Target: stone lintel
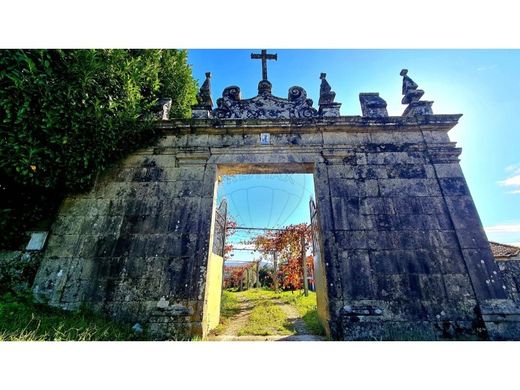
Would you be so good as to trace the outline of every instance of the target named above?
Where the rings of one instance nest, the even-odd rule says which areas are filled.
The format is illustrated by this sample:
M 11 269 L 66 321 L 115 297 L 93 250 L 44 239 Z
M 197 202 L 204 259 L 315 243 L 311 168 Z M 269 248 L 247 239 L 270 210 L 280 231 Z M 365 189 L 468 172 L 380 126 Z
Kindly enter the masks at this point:
M 195 150 L 191 151 L 187 151 L 179 152 L 175 155 L 178 166 L 185 165 L 197 165 L 206 164 L 208 159 L 210 158 L 210 154 L 209 150 Z
M 261 164 L 257 163 L 253 164 L 243 163 L 238 164 L 218 164 L 218 174 L 221 175 L 250 174 L 258 174 L 265 173 L 269 174 L 284 173 L 314 173 L 314 164 L 310 163 L 289 163 L 279 164 L 267 163 Z
M 357 116 L 325 117 L 320 118 L 263 120 L 247 119 L 181 119 L 159 122 L 155 126 L 167 132 L 186 134 L 245 134 L 262 133 L 268 129 L 272 133 L 301 133 L 321 131 L 328 132 L 338 131 L 353 132 L 404 131 L 415 131 L 419 129 L 425 131 L 442 131 L 447 132 L 455 126 L 462 114 L 455 114 L 451 115 L 430 115 L 410 117 L 392 116 L 381 118 L 373 118 Z

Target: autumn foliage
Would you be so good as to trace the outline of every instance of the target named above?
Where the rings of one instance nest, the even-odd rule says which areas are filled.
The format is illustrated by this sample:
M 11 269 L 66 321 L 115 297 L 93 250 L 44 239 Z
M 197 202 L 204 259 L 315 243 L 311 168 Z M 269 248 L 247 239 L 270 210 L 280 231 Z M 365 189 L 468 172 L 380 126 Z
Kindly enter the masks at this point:
M 294 290 L 303 288 L 303 268 L 301 259 L 302 251 L 302 237 L 304 237 L 304 249 L 307 263 L 308 275 L 313 275 L 313 257 L 307 254 L 311 244 L 311 227 L 307 224 L 304 223 L 296 225 L 291 225 L 282 230 L 268 230 L 265 234 L 255 237 L 252 242 L 258 250 L 269 256 L 269 254 L 276 253 L 278 258 L 279 265 L 277 270 L 273 271 L 277 274 L 270 276 L 276 277 L 279 286 L 286 290 Z
M 248 263 L 248 264 L 237 266 L 224 266 L 224 288 L 240 288 L 244 274 L 247 270 L 253 266 L 253 263 Z
M 225 235 L 226 240 L 224 248 L 224 261 L 228 260 L 230 257 L 230 255 L 233 250 L 233 245 L 229 243 L 228 238 L 232 236 L 236 231 L 237 223 L 233 220 L 229 218 L 228 218 L 226 222 L 226 226 Z

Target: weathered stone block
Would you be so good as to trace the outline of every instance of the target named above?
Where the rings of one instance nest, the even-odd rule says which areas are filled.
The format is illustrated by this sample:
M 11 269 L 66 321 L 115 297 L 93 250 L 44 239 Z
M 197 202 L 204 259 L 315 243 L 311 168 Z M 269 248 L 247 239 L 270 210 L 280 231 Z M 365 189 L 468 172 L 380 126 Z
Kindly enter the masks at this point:
M 434 164 L 435 171 L 437 175 L 437 177 L 442 178 L 462 178 L 463 176 L 462 170 L 459 164 L 457 163 L 446 163 L 444 164 Z
M 455 229 L 466 229 L 469 227 L 477 227 L 481 226 L 480 220 L 476 209 L 474 204 L 470 196 L 446 196 L 445 200 Z
M 426 178 L 426 171 L 424 165 L 412 164 L 397 164 L 388 168 L 388 178 L 416 179 Z
M 433 253 L 435 257 L 439 263 L 442 271 L 445 275 L 452 274 L 464 274 L 467 272 L 464 260 L 461 252 L 459 248 L 440 248 L 436 247 Z
M 474 298 L 471 282 L 469 278 L 466 274 L 462 273 L 456 274 L 447 274 L 442 277 L 444 277 L 447 299 L 452 300 L 459 301 Z
M 452 177 L 448 178 L 443 178 L 439 179 L 439 182 L 444 195 L 448 196 L 469 195 L 469 190 L 468 192 L 467 186 L 464 179 L 459 177 Z
M 371 275 L 372 275 L 368 251 L 364 250 L 357 250 L 343 251 L 339 250 L 339 259 L 341 263 L 343 277 L 343 288 L 347 296 L 351 299 L 368 299 L 375 298 L 374 286 Z M 345 283 L 348 279 L 350 283 Z

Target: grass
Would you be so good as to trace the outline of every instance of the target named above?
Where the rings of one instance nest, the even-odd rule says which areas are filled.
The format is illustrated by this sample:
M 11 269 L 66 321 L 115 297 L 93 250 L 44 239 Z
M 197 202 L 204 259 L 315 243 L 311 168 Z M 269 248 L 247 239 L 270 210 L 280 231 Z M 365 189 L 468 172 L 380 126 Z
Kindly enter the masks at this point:
M 221 315 L 222 321 L 216 331 L 219 335 L 229 322 L 230 318 L 237 314 L 240 310 L 239 300 L 248 301 L 254 306 L 246 326 L 239 331 L 239 335 L 261 335 L 290 334 L 294 333 L 291 325 L 287 320 L 287 316 L 277 304 L 281 302 L 289 304 L 295 307 L 305 323 L 310 333 L 317 335 L 324 335 L 325 333 L 318 319 L 316 300 L 316 293 L 311 291 L 307 297 L 300 291 L 295 292 L 291 291 L 281 291 L 277 292 L 267 289 L 252 289 L 239 292 L 224 291 Z
M 233 293 L 225 289 L 222 294 L 221 303 L 220 322 L 218 326 L 214 329 L 212 331 L 213 334 L 218 335 L 222 334 L 225 329 L 229 323 L 230 319 L 234 316 L 240 312 L 240 305 L 237 296 Z
M 278 300 L 295 306 L 306 325 L 309 332 L 316 335 L 325 335 L 325 332 L 319 321 L 317 309 L 316 293 L 312 291 L 309 291 L 309 295 L 305 296 L 302 291 L 282 291 L 276 292 L 266 289 L 252 289 L 240 293 L 244 298 L 251 301 L 255 304 L 260 301 L 270 300 L 268 299 Z
M 324 329 L 319 321 L 317 309 L 316 293 L 312 291 L 309 291 L 309 295 L 305 296 L 302 292 L 293 293 L 287 292 L 281 293 L 284 294 L 281 298 L 284 302 L 291 304 L 296 307 L 303 320 L 304 321 L 309 332 L 316 335 L 325 335 Z
M 287 317 L 283 310 L 270 301 L 260 302 L 257 306 L 256 305 L 253 309 L 246 325 L 238 331 L 238 336 L 247 335 L 259 335 L 263 336 L 267 335 L 294 334 L 291 324 L 287 321 Z
M 113 322 L 93 313 L 84 310 L 72 312 L 62 310 L 33 302 L 30 294 L 22 294 L 6 293 L 0 296 L 0 341 L 120 341 L 146 339 L 142 336 L 136 336 L 129 325 L 125 325 Z

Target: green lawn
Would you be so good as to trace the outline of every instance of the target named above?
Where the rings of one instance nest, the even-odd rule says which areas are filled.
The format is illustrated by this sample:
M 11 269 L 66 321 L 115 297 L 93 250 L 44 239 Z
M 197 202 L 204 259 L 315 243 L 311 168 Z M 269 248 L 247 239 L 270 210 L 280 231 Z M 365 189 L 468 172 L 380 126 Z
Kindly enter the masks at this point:
M 294 334 L 291 324 L 287 321 L 287 317 L 283 310 L 277 306 L 272 302 L 266 301 L 260 303 L 253 308 L 250 316 L 246 325 L 238 331 L 238 336 L 247 335 L 259 335 L 263 336 L 267 335 Z
M 83 311 L 69 312 L 43 305 L 34 303 L 29 295 L 7 293 L 0 296 L 0 341 L 118 341 L 144 339 L 135 335 L 130 326 L 116 323 L 89 312 Z
M 289 303 L 296 307 L 306 325 L 308 330 L 313 334 L 318 335 L 325 335 L 325 331 L 319 321 L 318 316 L 316 298 L 316 293 L 309 290 L 309 294 L 307 297 L 301 292 L 297 292 L 293 293 L 289 292 L 283 292 L 281 299 L 285 302 Z
M 220 322 L 218 326 L 211 332 L 216 335 L 220 335 L 228 324 L 231 318 L 240 312 L 240 305 L 236 294 L 231 292 L 227 290 L 222 291 L 221 305 L 220 318 Z
M 305 323 L 310 332 L 317 335 L 325 335 L 324 331 L 318 319 L 316 301 L 316 293 L 310 291 L 307 297 L 300 291 L 281 291 L 277 292 L 267 289 L 252 289 L 240 292 L 223 291 L 226 298 L 223 302 L 221 315 L 224 316 L 224 324 L 229 322 L 229 317 L 224 314 L 229 312 L 224 301 L 236 302 L 235 311 L 238 306 L 238 300 L 243 300 L 251 302 L 254 306 L 247 325 L 239 331 L 239 335 L 244 335 L 248 334 L 257 335 L 290 334 L 295 333 L 288 322 L 285 314 L 282 309 L 276 303 L 283 302 L 295 306 Z

